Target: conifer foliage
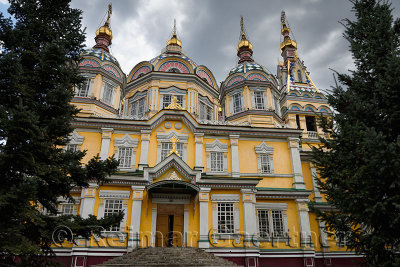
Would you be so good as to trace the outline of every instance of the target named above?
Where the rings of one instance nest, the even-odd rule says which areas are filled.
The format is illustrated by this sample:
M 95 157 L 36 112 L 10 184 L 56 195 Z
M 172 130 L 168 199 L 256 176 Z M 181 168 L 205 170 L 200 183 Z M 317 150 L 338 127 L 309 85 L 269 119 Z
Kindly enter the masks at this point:
M 348 75 L 338 74 L 339 85 L 333 88 L 333 92 L 328 99 L 335 112 L 332 121 L 322 120 L 321 124 L 332 139 L 322 140 L 325 148 L 313 148 L 313 158 L 318 168 L 320 190 L 326 194 L 326 199 L 336 210 L 324 213 L 317 210 L 320 216 L 326 223 L 328 231 L 336 233 L 349 248 L 366 255 L 368 263 L 377 266 L 391 266 L 400 263 L 398 257 L 400 234 L 400 19 L 393 20 L 391 6 L 387 1 L 365 0 L 353 0 L 353 9 L 356 19 L 352 21 L 348 19 L 344 20 L 345 32 L 344 37 L 348 40 L 355 64 L 355 70 Z M 318 207 L 318 203 L 314 203 L 314 208 Z
M 81 82 L 77 72 L 77 63 L 83 47 L 84 35 L 81 29 L 81 11 L 70 7 L 69 0 L 10 0 L 9 13 L 14 17 L 15 22 L 0 15 L 0 39 L 2 46 L 0 57 L 0 255 L 0 263 L 11 263 L 14 255 L 18 255 L 20 260 L 29 260 L 28 265 L 35 265 L 34 257 L 49 253 L 52 242 L 52 230 L 59 224 L 67 225 L 82 236 L 88 236 L 92 233 L 84 225 L 101 225 L 105 227 L 118 223 L 122 219 L 122 215 L 98 220 L 94 217 L 84 219 L 73 216 L 54 216 L 57 212 L 57 196 L 70 197 L 70 192 L 73 187 L 85 187 L 91 179 L 103 183 L 116 168 L 119 163 L 111 158 L 105 161 L 94 158 L 86 165 L 79 163 L 86 152 L 70 152 L 63 149 L 68 142 L 68 138 L 72 131 L 71 123 L 78 110 L 69 103 L 73 95 L 73 88 Z M 53 215 L 44 215 L 41 209 Z

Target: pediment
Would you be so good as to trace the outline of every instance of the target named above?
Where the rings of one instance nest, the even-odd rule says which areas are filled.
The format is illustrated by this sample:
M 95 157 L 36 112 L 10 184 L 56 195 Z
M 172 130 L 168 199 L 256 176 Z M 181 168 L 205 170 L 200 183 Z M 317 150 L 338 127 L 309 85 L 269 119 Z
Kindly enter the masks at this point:
M 197 180 L 199 180 L 201 175 L 201 171 L 194 170 L 187 165 L 180 157 L 173 153 L 166 158 L 155 166 L 151 168 L 144 168 L 144 178 L 151 183 L 156 181 L 167 180 L 179 180 L 195 184 Z

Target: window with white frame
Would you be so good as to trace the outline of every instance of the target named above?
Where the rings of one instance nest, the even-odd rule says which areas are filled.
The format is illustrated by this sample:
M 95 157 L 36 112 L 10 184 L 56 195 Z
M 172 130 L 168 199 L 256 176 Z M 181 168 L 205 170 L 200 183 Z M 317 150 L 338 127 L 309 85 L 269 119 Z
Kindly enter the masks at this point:
M 172 142 L 163 142 L 161 145 L 161 160 L 163 160 L 168 157 L 169 153 L 172 149 Z M 178 152 L 180 157 L 182 158 L 183 154 L 183 144 L 181 143 L 176 143 L 176 148 Z
M 267 174 L 274 173 L 273 160 L 273 147 L 268 145 L 264 142 L 263 141 L 260 145 L 256 146 L 255 145 L 255 150 L 257 158 L 258 172 L 260 174 Z
M 77 86 L 75 92 L 75 96 L 80 97 L 88 97 L 90 92 L 90 90 L 93 85 L 93 79 L 87 78 L 85 78 L 82 83 Z
M 270 154 L 260 154 L 260 161 L 261 169 L 261 173 L 271 173 L 271 165 Z
M 217 203 L 218 213 L 218 233 L 223 234 L 231 234 L 235 233 L 234 220 L 234 203 Z
M 78 145 L 76 144 L 69 144 L 66 146 L 66 150 L 69 151 L 74 152 L 78 151 Z
M 106 199 L 104 205 L 104 216 L 106 216 L 118 213 L 123 211 L 123 200 L 117 199 Z M 112 226 L 107 230 L 112 231 L 120 231 L 120 226 Z
M 258 210 L 258 225 L 259 229 L 260 237 L 265 238 L 273 236 L 274 237 L 284 237 L 285 235 L 283 212 L 282 210 Z
M 224 170 L 223 160 L 224 156 L 223 152 L 210 152 L 211 160 L 211 171 L 214 172 L 223 172 Z
M 172 99 L 172 98 L 174 95 L 165 94 L 163 96 L 163 108 L 165 108 L 169 106 L 170 103 L 171 105 Z M 177 97 L 177 103 L 183 107 L 183 96 L 181 95 L 175 95 Z
M 73 215 L 74 213 L 74 204 L 62 204 L 61 207 L 61 215 Z
M 238 112 L 242 111 L 242 100 L 241 93 L 237 93 L 232 96 L 233 100 L 233 111 L 234 113 L 238 113 Z
M 132 116 L 143 117 L 145 113 L 145 106 L 146 98 L 144 97 L 141 98 L 136 100 L 132 102 L 131 103 L 130 115 Z
M 202 102 L 199 102 L 199 118 L 202 120 L 212 120 L 212 108 Z
M 105 83 L 103 89 L 102 101 L 106 103 L 111 105 L 112 103 L 114 89 L 112 85 L 108 83 Z
M 134 170 L 135 163 L 136 157 L 136 149 L 138 145 L 138 139 L 131 138 L 129 134 L 125 134 L 123 137 L 114 139 L 115 152 L 116 156 L 119 161 L 119 165 L 118 168 L 127 170 Z
M 210 143 L 206 143 L 205 147 L 207 159 L 206 172 L 210 174 L 216 174 L 220 175 L 223 174 L 228 174 L 227 171 L 227 160 L 228 144 L 222 143 L 217 139 Z
M 260 91 L 255 91 L 254 94 L 254 106 L 255 104 L 254 108 L 257 109 L 265 109 L 264 98 L 264 92 Z
M 119 147 L 118 149 L 118 153 L 119 167 L 122 168 L 131 168 L 132 162 L 133 147 Z

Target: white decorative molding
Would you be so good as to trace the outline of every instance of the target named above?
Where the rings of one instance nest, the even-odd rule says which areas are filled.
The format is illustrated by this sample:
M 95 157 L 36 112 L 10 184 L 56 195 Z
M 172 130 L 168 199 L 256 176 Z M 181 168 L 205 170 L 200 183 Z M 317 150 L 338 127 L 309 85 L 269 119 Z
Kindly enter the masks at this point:
M 132 147 L 136 148 L 138 145 L 138 139 L 130 137 L 130 135 L 126 134 L 123 137 L 119 138 L 115 138 L 114 141 L 114 146 L 117 147 Z
M 69 144 L 72 145 L 82 145 L 82 144 L 84 140 L 84 136 L 79 135 L 75 129 L 69 137 Z
M 169 140 L 174 136 L 175 136 L 179 139 L 180 143 L 184 143 L 187 144 L 189 136 L 184 134 L 180 134 L 172 130 L 167 133 L 157 133 L 157 142 L 170 142 Z
M 111 190 L 110 190 L 100 190 L 99 193 L 99 198 L 112 198 L 125 199 L 129 199 L 130 195 L 130 191 Z
M 260 144 L 261 145 L 255 146 L 255 152 L 258 154 L 272 154 L 273 152 L 273 148 L 272 146 L 268 146 L 264 141 Z
M 287 210 L 287 203 L 256 203 L 255 207 L 257 208 L 255 209 L 274 209 L 283 210 Z
M 152 203 L 161 204 L 190 204 L 190 194 L 173 194 L 157 193 L 153 193 L 152 196 Z
M 211 197 L 211 201 L 214 202 L 239 202 L 240 198 L 241 197 L 237 194 L 212 194 Z
M 207 152 L 228 152 L 228 144 L 224 144 L 222 143 L 217 139 L 210 143 L 206 143 L 205 147 Z

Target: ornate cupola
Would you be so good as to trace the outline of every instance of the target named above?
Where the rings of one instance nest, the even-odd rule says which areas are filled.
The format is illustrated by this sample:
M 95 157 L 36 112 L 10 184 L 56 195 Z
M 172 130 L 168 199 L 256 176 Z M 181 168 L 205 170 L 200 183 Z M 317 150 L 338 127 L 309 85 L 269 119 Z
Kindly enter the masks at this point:
M 112 13 L 112 6 L 113 5 L 109 4 L 108 9 L 108 15 L 106 20 L 103 26 L 100 27 L 96 32 L 96 38 L 95 36 L 96 45 L 92 48 L 100 48 L 105 50 L 105 51 L 109 52 L 108 48 L 111 44 L 112 38 L 112 31 L 110 27 L 110 17 Z
M 245 33 L 243 20 L 243 16 L 241 16 L 240 27 L 241 25 L 241 38 L 238 44 L 237 49 L 237 55 L 239 58 L 238 64 L 239 64 L 246 61 L 251 62 L 255 61 L 252 59 L 253 51 L 253 47 L 251 43 L 247 38 Z
M 176 21 L 174 18 L 174 23 L 172 35 L 170 39 L 166 42 L 166 52 L 169 53 L 182 53 L 182 43 L 180 39 L 178 38 L 176 28 Z
M 280 45 L 281 54 L 285 61 L 287 60 L 294 61 L 296 60 L 297 55 L 296 50 L 297 52 L 297 43 L 296 41 L 291 39 L 290 34 L 290 28 L 289 28 L 285 13 L 286 12 L 282 11 L 281 16 L 281 24 L 282 26 L 281 33 L 283 37 L 283 40 Z

